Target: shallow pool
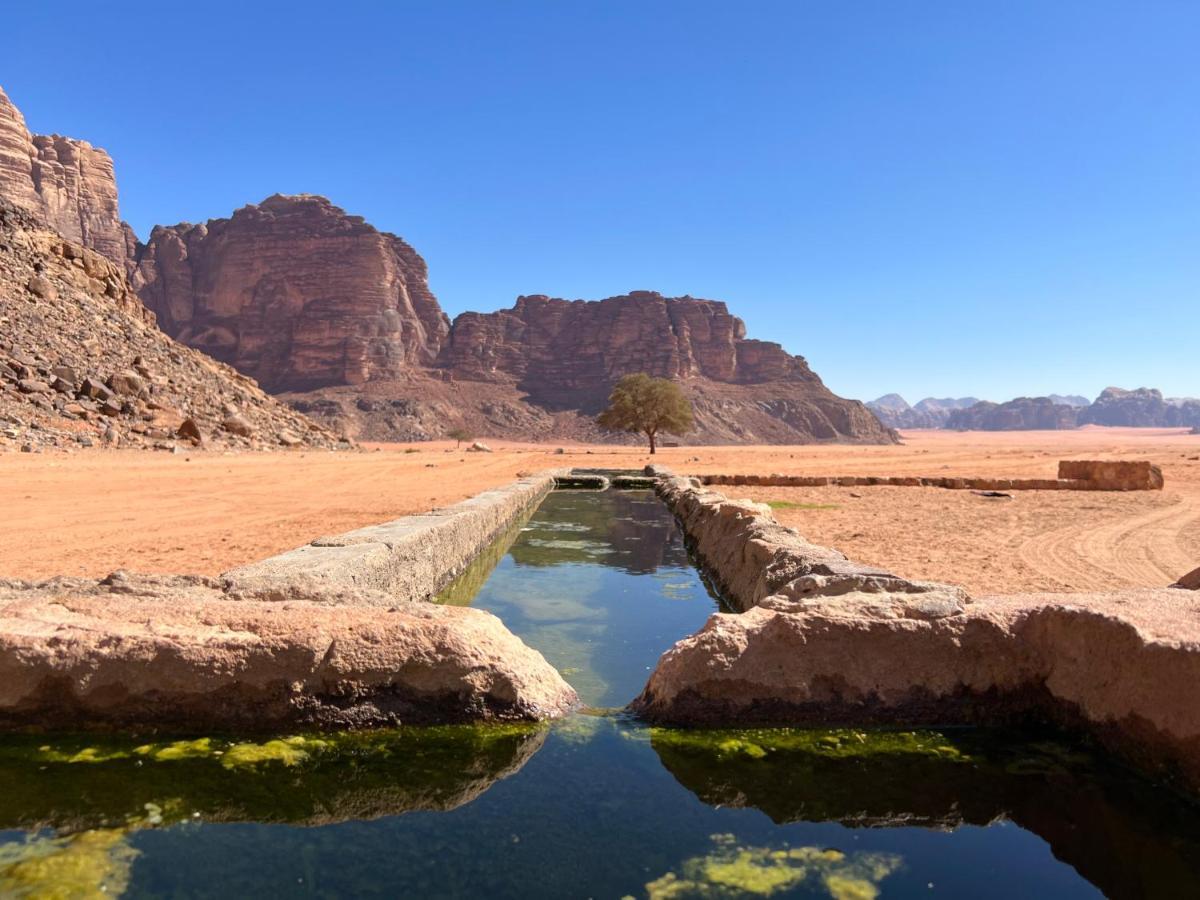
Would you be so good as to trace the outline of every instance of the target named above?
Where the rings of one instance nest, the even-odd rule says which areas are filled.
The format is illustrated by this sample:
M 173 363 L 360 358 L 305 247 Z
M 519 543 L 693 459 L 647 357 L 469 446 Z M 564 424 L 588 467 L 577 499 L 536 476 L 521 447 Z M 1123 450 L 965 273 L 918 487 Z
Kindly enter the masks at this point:
M 555 492 L 442 598 L 489 609 L 550 660 L 579 691 L 588 709 L 554 726 L 449 727 L 338 735 L 290 735 L 248 741 L 206 735 L 154 741 L 9 737 L 0 745 L 0 890 L 4 896 L 55 889 L 59 896 L 248 896 L 695 897 L 1054 896 L 1175 897 L 1200 895 L 1200 812 L 1077 744 L 1047 735 L 1002 736 L 976 731 L 922 732 L 758 730 L 710 732 L 649 729 L 619 711 L 641 688 L 662 650 L 699 627 L 719 605 L 693 568 L 672 517 L 650 492 Z

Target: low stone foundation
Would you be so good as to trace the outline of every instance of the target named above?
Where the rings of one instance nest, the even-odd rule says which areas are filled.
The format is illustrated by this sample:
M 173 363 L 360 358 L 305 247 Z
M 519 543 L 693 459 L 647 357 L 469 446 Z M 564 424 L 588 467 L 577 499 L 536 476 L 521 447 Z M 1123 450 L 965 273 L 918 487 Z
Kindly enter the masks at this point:
M 1168 588 L 1098 594 L 1032 595 L 973 599 L 954 586 L 916 582 L 852 562 L 836 551 L 814 545 L 776 522 L 766 505 L 728 499 L 693 480 L 664 478 L 658 491 L 676 515 L 707 572 L 742 614 L 715 613 L 700 632 L 679 642 L 663 656 L 633 708 L 649 720 L 663 724 L 715 726 L 777 724 L 920 726 L 1001 725 L 1038 721 L 1085 730 L 1125 760 L 1200 792 L 1200 705 L 1195 698 L 1200 682 L 1200 599 L 1188 592 Z
M 1162 490 L 1164 483 L 1161 468 L 1147 461 L 1060 461 L 1057 479 L 1018 479 L 963 477 L 872 476 L 827 476 L 712 474 L 695 476 L 705 485 L 814 487 L 827 486 L 879 486 L 934 487 L 947 489 L 1009 491 L 1030 490 L 1117 491 Z

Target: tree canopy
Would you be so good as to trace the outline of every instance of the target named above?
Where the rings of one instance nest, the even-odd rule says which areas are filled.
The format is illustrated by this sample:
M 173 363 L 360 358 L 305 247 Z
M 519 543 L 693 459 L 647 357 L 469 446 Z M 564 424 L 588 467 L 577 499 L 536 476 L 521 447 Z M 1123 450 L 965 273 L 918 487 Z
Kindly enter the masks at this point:
M 691 403 L 677 384 L 669 379 L 659 379 L 644 373 L 624 375 L 613 388 L 607 407 L 596 420 L 605 430 L 644 434 L 648 437 L 651 455 L 656 452 L 657 437 L 661 432 L 682 435 L 693 428 L 693 413 Z

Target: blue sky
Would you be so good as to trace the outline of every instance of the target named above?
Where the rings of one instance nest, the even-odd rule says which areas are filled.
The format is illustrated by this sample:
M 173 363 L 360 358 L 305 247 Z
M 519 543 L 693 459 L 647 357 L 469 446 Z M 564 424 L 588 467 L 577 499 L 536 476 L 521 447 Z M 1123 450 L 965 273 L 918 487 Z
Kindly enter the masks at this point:
M 597 2 L 243 3 L 234 4 L 23 3 L 6 10 L 0 81 L 36 131 L 68 133 L 107 148 L 116 159 L 123 214 L 143 237 L 154 223 L 205 220 L 276 192 L 316 192 L 410 241 L 429 262 L 432 287 L 448 312 L 501 309 L 525 292 L 594 299 L 640 288 L 726 300 L 753 335 L 804 355 L 835 391 L 853 397 L 974 395 L 995 399 L 1054 391 L 1094 395 L 1106 385 L 1160 387 L 1170 395 L 1200 395 L 1200 2 L 1001 2 Z

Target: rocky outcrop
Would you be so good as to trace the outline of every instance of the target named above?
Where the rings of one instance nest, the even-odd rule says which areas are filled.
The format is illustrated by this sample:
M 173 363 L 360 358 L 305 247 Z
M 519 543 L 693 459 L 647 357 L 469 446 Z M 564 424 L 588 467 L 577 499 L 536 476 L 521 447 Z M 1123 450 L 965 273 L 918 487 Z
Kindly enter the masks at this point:
M 106 152 L 83 141 L 57 135 L 31 135 L 21 113 L 0 88 L 0 197 L 33 212 L 42 222 L 72 242 L 96 251 L 119 265 L 125 265 L 132 234 L 119 217 L 117 190 L 113 162 Z
M 133 278 L 137 291 L 168 334 L 250 375 L 271 391 L 302 390 L 398 377 L 415 367 L 432 365 L 448 332 L 448 321 L 428 287 L 425 262 L 408 244 L 394 235 L 380 232 L 356 216 L 350 216 L 322 197 L 273 195 L 259 204 L 241 208 L 228 219 L 155 228 L 137 258 Z
M 317 592 L 284 602 L 228 593 L 215 580 L 184 577 L 125 577 L 118 574 L 100 582 L 64 579 L 37 584 L 0 581 L 0 724 L 61 729 L 155 727 L 195 730 L 268 731 L 281 728 L 337 728 L 453 721 L 546 719 L 565 714 L 577 701 L 576 695 L 544 658 L 512 635 L 494 615 L 469 608 L 386 600 L 342 586 L 329 599 Z
M 1181 578 L 1173 587 L 1182 589 L 1200 591 L 1200 569 L 1199 567 Z
M 836 397 L 800 357 L 788 354 L 779 344 L 747 339 L 744 325 L 722 302 L 689 297 L 669 298 L 648 290 L 596 301 L 564 300 L 542 295 L 519 297 L 514 308 L 493 313 L 465 313 L 457 317 L 437 364 L 456 381 L 510 384 L 533 403 L 548 410 L 577 410 L 588 416 L 600 412 L 616 379 L 637 371 L 680 382 L 693 400 L 700 442 L 779 442 L 838 441 L 889 442 L 895 439 L 862 404 Z
M 1164 399 L 1160 390 L 1147 388 L 1132 390 L 1109 387 L 1104 390 L 1092 405 L 1080 413 L 1080 424 L 1135 427 L 1200 427 L 1200 400 L 1191 398 Z
M 337 447 L 338 437 L 262 392 L 248 377 L 164 336 L 130 287 L 121 268 L 98 252 L 73 244 L 47 228 L 36 215 L 0 199 L 0 450 L 101 445 L 129 447 L 190 448 L 200 445 L 218 448 Z
M 880 419 L 887 427 L 910 429 L 928 429 L 944 427 L 947 419 L 954 411 L 967 408 L 981 401 L 976 398 L 926 398 L 911 407 L 899 394 L 888 394 L 866 404 Z
M 944 423 L 945 428 L 954 430 L 993 431 L 1020 430 L 1063 430 L 1077 428 L 1079 413 L 1078 407 L 1056 403 L 1048 397 L 1032 398 L 1022 397 L 999 404 L 983 401 L 964 409 L 951 412 Z
M 910 583 L 891 574 L 852 564 L 835 551 L 813 546 L 773 521 L 766 507 L 735 501 L 677 479 L 664 482 L 659 491 L 676 513 L 713 577 L 745 613 L 713 615 L 702 631 L 678 643 L 665 654 L 633 708 L 653 721 L 671 724 L 971 725 L 1046 722 L 1083 729 L 1132 762 L 1200 791 L 1200 710 L 1187 691 L 1174 688 L 1200 681 L 1200 606 L 1189 592 L 1161 589 L 1114 593 L 971 598 L 951 587 Z M 1095 675 L 1102 660 L 1105 677 Z

